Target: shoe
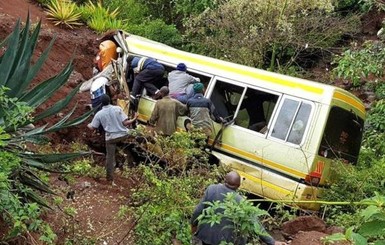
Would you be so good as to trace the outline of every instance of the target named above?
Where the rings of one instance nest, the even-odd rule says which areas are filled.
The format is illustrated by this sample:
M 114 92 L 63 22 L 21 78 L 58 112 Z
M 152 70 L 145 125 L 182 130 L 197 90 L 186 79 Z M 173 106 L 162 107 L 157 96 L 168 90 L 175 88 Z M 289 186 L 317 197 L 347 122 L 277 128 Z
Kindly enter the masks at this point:
M 116 187 L 117 185 L 117 183 L 116 185 L 114 181 L 112 181 L 111 184 L 112 187 Z

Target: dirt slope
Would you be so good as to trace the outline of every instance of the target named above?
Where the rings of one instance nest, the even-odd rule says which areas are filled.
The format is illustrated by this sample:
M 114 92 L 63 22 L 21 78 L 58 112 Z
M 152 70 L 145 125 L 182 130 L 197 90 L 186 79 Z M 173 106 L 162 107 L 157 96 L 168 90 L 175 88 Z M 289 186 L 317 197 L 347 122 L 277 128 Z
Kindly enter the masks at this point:
M 31 21 L 36 24 L 39 20 L 43 21 L 35 56 L 40 55 L 56 35 L 56 40 L 48 58 L 41 70 L 33 82 L 34 85 L 49 78 L 60 72 L 67 63 L 73 58 L 74 70 L 69 80 L 46 104 L 41 106 L 37 112 L 47 109 L 53 103 L 63 98 L 82 81 L 90 78 L 92 74 L 92 62 L 97 50 L 97 40 L 98 36 L 95 33 L 83 26 L 75 29 L 65 29 L 52 25 L 46 18 L 44 10 L 34 2 L 26 0 L 18 0 L 6 1 L 0 1 L 0 40 L 4 39 L 12 30 L 18 18 L 23 22 L 25 22 L 29 11 Z M 51 135 L 53 142 L 59 143 L 63 141 L 69 142 L 75 140 L 75 137 L 79 138 L 82 134 L 76 132 L 87 132 L 82 124 L 79 128 L 75 128 Z M 78 107 L 74 116 L 82 114 L 85 110 L 85 104 L 89 103 L 89 97 L 87 93 L 77 95 L 65 112 L 69 110 L 78 102 Z M 55 118 L 51 118 L 42 122 L 42 124 L 49 123 L 51 124 L 63 115 L 59 115 Z

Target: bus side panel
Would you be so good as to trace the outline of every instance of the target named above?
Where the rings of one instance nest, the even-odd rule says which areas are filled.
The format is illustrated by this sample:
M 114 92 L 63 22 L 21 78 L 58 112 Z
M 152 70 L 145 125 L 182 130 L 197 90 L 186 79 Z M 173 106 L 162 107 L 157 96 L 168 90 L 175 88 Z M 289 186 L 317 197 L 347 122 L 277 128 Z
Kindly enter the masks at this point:
M 156 101 L 146 96 L 144 96 L 139 99 L 138 109 L 137 111 L 139 114 L 138 118 L 141 122 L 146 123 L 147 123 L 151 116 L 151 114 L 155 106 Z
M 216 152 L 213 154 L 221 160 L 221 163 L 226 165 L 237 171 L 241 176 L 242 180 L 240 188 L 245 191 L 262 197 L 274 200 L 283 200 L 286 204 L 310 210 L 319 210 L 320 205 L 311 201 L 317 200 L 320 190 L 315 187 L 308 186 L 297 181 L 286 177 L 282 175 L 265 170 L 255 165 L 249 164 L 245 162 L 238 161 L 233 158 L 221 153 Z M 303 203 L 296 201 L 307 201 Z

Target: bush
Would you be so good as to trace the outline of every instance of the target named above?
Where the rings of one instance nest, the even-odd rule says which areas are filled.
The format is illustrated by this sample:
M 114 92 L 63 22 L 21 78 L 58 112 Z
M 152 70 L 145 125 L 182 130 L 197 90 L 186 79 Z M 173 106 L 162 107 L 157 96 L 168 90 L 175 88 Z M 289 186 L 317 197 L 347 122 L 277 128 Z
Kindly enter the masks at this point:
M 157 245 L 171 244 L 172 239 L 177 239 L 184 244 L 189 244 L 191 239 L 191 235 L 189 222 L 193 209 L 198 202 L 205 188 L 214 179 L 214 174 L 209 172 L 200 173 L 192 171 L 185 175 L 181 176 L 168 176 L 164 170 L 153 166 L 152 167 L 140 165 L 138 169 L 130 169 L 136 172 L 136 176 L 143 176 L 139 181 L 140 184 L 132 190 L 130 206 L 133 206 L 132 211 L 137 223 L 134 230 L 136 240 L 135 244 L 142 245 L 152 244 Z
M 182 37 L 181 35 L 174 25 L 167 25 L 162 19 L 156 19 L 158 20 L 146 21 L 138 25 L 134 25 L 128 24 L 126 31 L 130 32 L 130 33 L 145 37 L 150 39 L 156 41 L 175 47 L 181 46 L 182 41 Z
M 380 42 L 367 41 L 363 44 L 362 48 L 358 48 L 357 44 L 353 44 L 352 48 L 347 50 L 341 55 L 335 57 L 332 63 L 337 65 L 333 70 L 334 75 L 338 78 L 342 78 L 351 83 L 353 86 L 358 87 L 368 82 L 379 82 L 376 80 L 381 80 L 384 73 L 383 72 L 385 64 L 385 53 L 384 44 Z
M 78 8 L 81 13 L 81 17 L 85 23 L 86 22 L 89 27 L 99 33 L 103 33 L 110 30 L 121 29 L 126 29 L 125 20 L 117 18 L 120 10 L 118 6 L 114 10 L 110 11 L 109 7 L 105 7 L 99 2 L 95 5 L 91 0 L 87 4 L 79 6 Z
M 103 3 L 106 8 L 113 9 L 119 9 L 119 10 L 116 17 L 123 20 L 131 25 L 136 25 L 148 20 L 149 16 L 151 16 L 146 5 L 138 3 L 136 0 L 104 0 Z

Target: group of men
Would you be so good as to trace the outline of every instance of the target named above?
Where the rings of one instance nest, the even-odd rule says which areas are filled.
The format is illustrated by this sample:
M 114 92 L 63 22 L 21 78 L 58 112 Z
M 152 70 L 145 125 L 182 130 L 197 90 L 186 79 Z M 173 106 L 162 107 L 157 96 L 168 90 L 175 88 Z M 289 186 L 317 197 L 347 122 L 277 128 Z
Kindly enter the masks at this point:
M 164 86 L 158 89 L 157 85 L 163 78 L 165 70 L 162 64 L 154 59 L 150 58 L 131 56 L 127 58 L 128 69 L 134 73 L 131 97 L 137 98 L 142 92 L 143 88 L 157 100 L 155 107 L 150 118 L 149 123 L 154 126 L 157 133 L 164 136 L 170 136 L 176 131 L 177 125 L 177 117 L 183 115 L 189 115 L 191 119 L 191 126 L 186 126 L 190 129 L 193 127 L 200 129 L 209 137 L 212 132 L 212 119 L 220 123 L 222 119 L 216 116 L 214 107 L 211 101 L 203 96 L 204 86 L 198 78 L 194 77 L 187 73 L 187 66 L 183 63 L 178 64 L 175 69 L 168 74 L 168 86 Z M 92 122 L 87 126 L 91 129 L 100 129 L 105 134 L 106 148 L 106 166 L 107 178 L 113 185 L 113 169 L 116 164 L 115 160 L 116 144 L 123 141 L 129 137 L 131 126 L 137 118 L 137 114 L 130 120 L 120 107 L 111 104 L 111 99 L 107 92 L 106 86 L 110 85 L 104 80 L 108 80 L 104 75 L 93 81 L 91 85 L 91 96 L 92 106 L 97 110 Z M 99 69 L 108 69 L 106 64 L 103 66 L 98 65 Z
M 142 88 L 146 88 L 147 92 L 154 97 L 157 101 L 149 122 L 155 126 L 155 130 L 160 134 L 166 136 L 172 135 L 176 130 L 177 117 L 181 115 L 185 115 L 189 114 L 193 127 L 201 128 L 208 137 L 212 132 L 212 119 L 219 122 L 223 119 L 216 116 L 214 107 L 210 100 L 203 96 L 204 86 L 199 79 L 187 74 L 187 66 L 183 63 L 178 64 L 175 71 L 170 72 L 168 76 L 168 86 L 164 86 L 158 89 L 155 83 L 164 77 L 164 67 L 154 59 L 149 58 L 129 57 L 128 61 L 130 68 L 135 72 L 131 96 L 136 97 L 141 93 Z M 102 127 L 104 131 L 106 143 L 106 176 L 108 181 L 115 185 L 114 180 L 115 156 L 116 144 L 126 139 L 130 134 L 131 126 L 135 121 L 138 115 L 137 112 L 131 120 L 123 111 L 121 107 L 111 104 L 111 98 L 103 91 L 94 91 L 90 94 L 96 95 L 97 102 L 101 104 L 101 108 L 95 115 L 88 127 L 94 130 Z M 236 192 L 241 182 L 241 178 L 237 172 L 233 171 L 225 175 L 225 184 L 220 184 L 210 185 L 207 189 L 203 198 L 196 208 L 191 219 L 191 223 L 194 240 L 203 245 L 218 245 L 223 241 L 230 242 L 234 242 L 234 233 L 231 227 L 231 221 L 225 220 L 212 226 L 208 224 L 198 224 L 197 218 L 206 207 L 208 201 L 223 201 L 226 194 L 232 192 Z M 260 237 L 267 245 L 282 245 L 286 243 L 276 241 L 269 235 Z M 237 202 L 243 198 L 240 195 L 236 194 Z M 240 244 L 246 244 L 246 238 Z

